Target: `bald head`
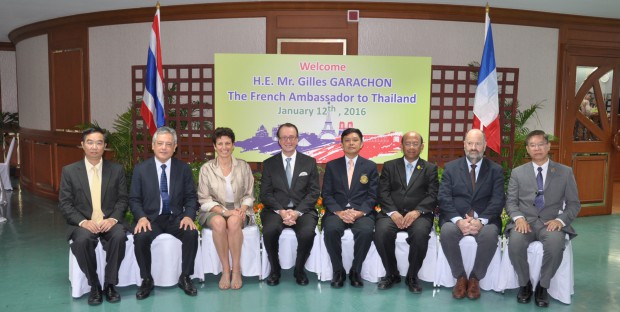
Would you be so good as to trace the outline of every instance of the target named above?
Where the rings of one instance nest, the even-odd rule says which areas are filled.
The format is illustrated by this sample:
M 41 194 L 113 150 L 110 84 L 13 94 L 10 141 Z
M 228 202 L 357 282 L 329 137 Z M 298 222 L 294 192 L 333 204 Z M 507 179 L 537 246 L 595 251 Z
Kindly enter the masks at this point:
M 406 133 L 402 136 L 401 143 L 401 148 L 403 152 L 405 158 L 408 162 L 412 162 L 419 158 L 420 153 L 423 151 L 424 147 L 423 140 L 422 136 L 419 133 L 412 131 Z
M 465 155 L 469 161 L 473 164 L 478 163 L 482 158 L 484 154 L 486 147 L 486 139 L 485 135 L 481 130 L 477 129 L 472 129 L 467 132 L 465 137 L 464 146 Z

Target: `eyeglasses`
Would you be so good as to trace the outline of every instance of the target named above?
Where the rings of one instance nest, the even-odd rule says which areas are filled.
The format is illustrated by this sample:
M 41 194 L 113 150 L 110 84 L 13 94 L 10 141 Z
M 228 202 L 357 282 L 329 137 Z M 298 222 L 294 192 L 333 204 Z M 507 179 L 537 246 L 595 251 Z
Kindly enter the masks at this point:
M 288 142 L 286 141 L 291 142 L 292 142 L 296 140 L 298 138 L 295 136 L 289 136 L 287 137 L 281 137 L 279 138 L 281 141 Z
M 403 144 L 406 147 L 417 147 L 421 146 L 421 143 L 417 142 L 407 142 Z
M 531 143 L 527 145 L 530 149 L 543 148 L 548 144 L 546 143 L 540 143 L 534 144 L 536 143 Z
M 473 146 L 477 147 L 481 147 L 485 144 L 482 142 L 465 142 L 468 147 L 472 147 Z

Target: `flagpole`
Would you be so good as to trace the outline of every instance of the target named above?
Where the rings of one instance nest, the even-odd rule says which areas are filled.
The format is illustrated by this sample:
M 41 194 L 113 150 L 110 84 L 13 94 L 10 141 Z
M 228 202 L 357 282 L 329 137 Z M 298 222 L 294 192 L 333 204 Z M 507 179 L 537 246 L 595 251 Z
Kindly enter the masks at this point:
M 490 7 L 487 1 L 486 6 L 486 13 L 488 14 L 490 11 Z M 158 4 L 159 6 L 159 1 Z
M 156 7 L 159 11 L 160 8 L 160 5 L 159 0 L 156 5 Z M 488 11 L 488 2 L 487 4 L 487 13 Z

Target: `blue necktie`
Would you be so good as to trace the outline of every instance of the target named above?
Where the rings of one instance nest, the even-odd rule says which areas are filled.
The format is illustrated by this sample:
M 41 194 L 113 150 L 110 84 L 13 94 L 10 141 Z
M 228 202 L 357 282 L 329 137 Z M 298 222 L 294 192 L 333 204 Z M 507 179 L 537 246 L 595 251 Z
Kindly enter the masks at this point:
M 409 184 L 411 176 L 412 176 L 413 169 L 413 165 L 410 163 L 409 162 L 406 166 L 407 169 L 406 174 L 406 179 L 407 185 Z
M 538 167 L 537 170 L 538 170 L 537 179 L 536 177 L 537 182 L 537 186 L 538 190 L 535 197 L 534 204 L 538 209 L 538 210 L 542 210 L 544 207 L 544 193 L 543 189 L 544 189 L 542 173 L 542 167 Z
M 168 186 L 167 179 L 166 170 L 165 170 L 167 166 L 164 164 L 161 165 L 162 171 L 160 181 L 160 190 L 162 202 L 162 215 L 166 215 L 171 214 L 171 212 L 169 208 L 169 199 Z

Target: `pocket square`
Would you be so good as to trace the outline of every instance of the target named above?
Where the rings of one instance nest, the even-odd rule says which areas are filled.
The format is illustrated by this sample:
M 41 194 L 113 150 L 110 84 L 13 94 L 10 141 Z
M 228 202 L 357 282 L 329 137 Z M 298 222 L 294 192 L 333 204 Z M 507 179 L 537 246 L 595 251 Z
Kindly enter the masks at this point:
M 306 172 L 302 172 L 298 175 L 301 177 L 302 176 L 306 176 L 309 174 Z

